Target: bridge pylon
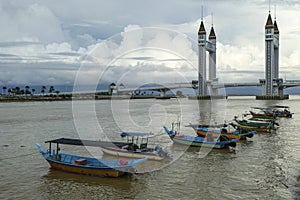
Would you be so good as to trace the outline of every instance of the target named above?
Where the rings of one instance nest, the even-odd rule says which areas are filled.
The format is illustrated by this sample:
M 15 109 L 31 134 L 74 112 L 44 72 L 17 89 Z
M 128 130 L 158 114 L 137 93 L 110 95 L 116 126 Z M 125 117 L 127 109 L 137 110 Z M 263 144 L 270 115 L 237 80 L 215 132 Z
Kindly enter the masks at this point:
M 207 41 L 206 36 L 206 31 L 204 26 L 203 19 L 201 19 L 201 22 L 198 33 L 198 95 L 201 96 L 214 95 L 212 96 L 218 95 L 218 91 L 217 89 L 212 87 L 211 82 L 217 80 L 216 77 L 216 35 L 213 27 L 212 25 L 208 39 Z M 208 79 L 207 77 L 206 54 L 207 50 L 209 53 L 209 58 Z

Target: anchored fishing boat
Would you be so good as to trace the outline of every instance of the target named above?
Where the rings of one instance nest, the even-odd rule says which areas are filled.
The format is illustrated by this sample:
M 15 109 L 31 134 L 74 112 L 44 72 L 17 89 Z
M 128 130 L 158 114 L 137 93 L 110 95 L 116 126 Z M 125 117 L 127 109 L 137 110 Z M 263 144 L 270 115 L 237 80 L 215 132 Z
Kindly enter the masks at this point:
M 193 147 L 204 147 L 215 148 L 219 149 L 227 147 L 236 147 L 236 142 L 239 140 L 237 139 L 228 139 L 227 137 L 223 136 L 220 137 L 216 139 L 211 135 L 205 138 L 201 137 L 195 137 L 187 135 L 183 135 L 178 132 L 179 131 L 174 131 L 174 123 L 172 123 L 172 129 L 170 130 L 165 126 L 163 126 L 163 127 L 165 131 L 173 142 L 181 144 L 186 145 Z
M 269 132 L 272 130 L 276 130 L 279 125 L 278 123 L 273 120 L 265 121 L 267 120 L 258 120 L 250 119 L 248 120 L 244 119 L 240 120 L 235 116 L 233 120 L 230 124 L 235 127 L 239 127 L 246 130 L 254 130 L 262 132 Z
M 152 133 L 148 133 L 128 132 L 123 132 L 119 135 L 122 137 L 126 137 L 127 141 L 125 142 L 99 142 L 99 145 L 104 153 L 117 156 L 135 158 L 143 158 L 145 157 L 151 160 L 162 160 L 168 157 L 169 157 L 169 153 L 161 147 L 162 146 L 157 145 L 153 148 L 149 146 L 148 141 L 149 137 L 153 135 Z
M 272 112 L 276 114 L 277 117 L 286 118 L 292 118 L 292 117 L 294 113 L 293 114 L 290 110 L 290 107 L 288 106 L 282 106 L 277 105 L 273 106 L 269 106 L 268 109 L 272 110 Z
M 269 108 L 257 107 L 251 107 L 251 108 L 259 111 L 255 111 L 251 110 L 249 111 L 253 118 L 270 119 L 275 120 L 277 118 L 277 114 L 270 109 Z
M 127 173 L 135 172 L 135 166 L 148 160 L 147 158 L 136 159 L 128 160 L 124 159 L 124 158 L 116 160 L 110 160 L 81 156 L 69 154 L 61 153 L 60 150 L 59 144 L 77 145 L 81 146 L 86 143 L 83 141 L 77 140 L 73 142 L 64 139 L 64 138 L 53 140 L 47 141 L 44 143 L 49 143 L 49 149 L 45 150 L 40 144 L 36 144 L 39 150 L 39 151 L 46 161 L 50 164 L 51 168 L 62 171 L 75 173 L 89 175 L 101 176 L 114 177 L 118 177 Z M 52 149 L 52 144 L 56 144 L 56 150 Z M 98 145 L 93 145 L 93 141 L 88 146 L 96 146 Z
M 190 124 L 190 127 L 192 127 L 199 137 L 207 137 L 208 134 L 213 134 L 211 135 L 215 138 L 219 138 L 220 136 L 224 136 L 230 139 L 241 139 L 252 138 L 253 136 L 256 132 L 255 130 L 251 131 L 246 130 L 242 129 L 239 127 L 234 127 L 230 124 L 224 124 L 223 126 L 219 127 L 217 127 L 213 126 L 213 127 L 205 125 L 205 126 L 200 125 L 196 126 L 192 124 Z M 231 126 L 233 130 L 232 130 L 227 126 Z

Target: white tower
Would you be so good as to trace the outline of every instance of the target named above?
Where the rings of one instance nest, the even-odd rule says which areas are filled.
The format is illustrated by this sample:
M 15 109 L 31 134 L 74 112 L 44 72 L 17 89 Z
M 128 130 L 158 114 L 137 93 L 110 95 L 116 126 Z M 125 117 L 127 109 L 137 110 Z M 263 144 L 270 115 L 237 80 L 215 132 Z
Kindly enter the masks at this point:
M 278 79 L 279 77 L 279 30 L 277 24 L 276 19 L 275 17 L 274 24 L 274 74 L 273 72 L 274 79 Z
M 267 21 L 265 27 L 265 95 L 273 95 L 273 88 L 274 68 L 274 27 L 270 13 L 269 13 Z
M 207 44 L 207 49 L 209 52 L 209 80 L 212 80 L 216 78 L 216 36 L 214 30 L 214 29 L 212 26 L 209 36 L 209 42 Z
M 203 19 L 202 18 L 198 34 L 198 54 L 199 52 L 198 61 L 198 95 L 203 96 L 204 96 L 207 94 L 206 83 L 206 33 L 205 28 L 203 23 Z

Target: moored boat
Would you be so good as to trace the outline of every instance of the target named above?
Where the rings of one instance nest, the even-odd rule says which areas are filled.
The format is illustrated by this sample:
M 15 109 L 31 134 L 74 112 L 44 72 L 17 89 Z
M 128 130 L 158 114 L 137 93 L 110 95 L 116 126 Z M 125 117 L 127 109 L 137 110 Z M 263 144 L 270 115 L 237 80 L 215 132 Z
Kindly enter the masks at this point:
M 253 136 L 256 132 L 255 130 L 251 131 L 245 130 L 238 127 L 236 128 L 240 130 L 233 130 L 233 131 L 226 129 L 226 127 L 217 128 L 213 127 L 204 127 L 198 126 L 200 127 L 193 127 L 194 131 L 196 132 L 199 137 L 207 137 L 208 134 L 213 134 L 211 135 L 215 138 L 219 138 L 220 136 L 224 136 L 230 139 L 241 139 L 252 138 Z M 230 123 L 229 126 L 232 126 Z
M 135 166 L 148 160 L 147 158 L 136 159 L 128 160 L 124 159 L 112 160 L 101 159 L 89 157 L 75 155 L 62 153 L 60 151 L 59 145 L 59 141 L 55 140 L 46 141 L 46 143 L 49 143 L 49 149 L 46 151 L 40 144 L 36 144 L 41 154 L 44 158 L 49 164 L 51 168 L 62 171 L 81 174 L 98 176 L 117 177 L 129 173 L 135 172 Z M 56 143 L 56 150 L 50 148 L 52 143 Z M 71 145 L 76 145 L 75 143 Z
M 253 107 L 251 108 L 259 111 L 255 111 L 251 110 L 249 111 L 253 118 L 268 119 L 276 120 L 275 119 L 277 118 L 277 114 L 271 110 L 267 108 L 257 107 Z
M 100 142 L 99 146 L 100 146 L 103 152 L 107 154 L 112 155 L 124 157 L 137 158 L 143 158 L 145 157 L 151 160 L 162 160 L 168 157 L 169 157 L 169 153 L 161 147 L 162 146 L 157 145 L 154 147 L 149 147 L 148 140 L 149 136 L 153 135 L 151 134 L 153 133 L 148 133 L 128 132 L 122 132 L 120 135 L 127 138 L 127 142 L 106 142 L 105 144 Z
M 272 130 L 276 130 L 279 124 L 277 123 L 273 120 L 269 121 L 259 120 L 248 120 L 244 119 L 240 120 L 235 117 L 233 121 L 233 122 L 229 123 L 234 126 L 239 127 L 246 130 L 254 130 L 264 132 L 269 132 Z
M 236 141 L 237 143 L 238 139 L 229 139 L 223 136 L 217 139 L 212 137 L 212 136 L 204 138 L 202 137 L 195 137 L 187 135 L 183 135 L 176 131 L 175 132 L 172 125 L 172 130 L 170 130 L 165 126 L 163 126 L 163 127 L 165 131 L 173 142 L 184 145 L 187 145 L 193 147 L 204 147 L 215 148 L 219 149 L 227 147 L 236 147 Z
M 288 106 L 281 106 L 278 105 L 274 106 L 269 106 L 268 109 L 273 110 L 271 111 L 277 115 L 277 117 L 286 118 L 292 118 L 292 117 L 294 113 L 293 114 L 290 110 L 290 107 Z

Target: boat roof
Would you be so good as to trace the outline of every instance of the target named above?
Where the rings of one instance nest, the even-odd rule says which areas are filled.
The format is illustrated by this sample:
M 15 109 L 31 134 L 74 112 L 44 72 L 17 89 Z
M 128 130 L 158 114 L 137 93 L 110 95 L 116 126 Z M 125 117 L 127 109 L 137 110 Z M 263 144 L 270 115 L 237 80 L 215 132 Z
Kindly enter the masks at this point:
M 186 127 L 190 127 L 194 128 L 192 127 L 198 128 L 196 127 L 211 128 L 219 128 L 226 127 L 227 125 L 226 123 L 220 124 L 191 124 L 191 123 L 185 126 Z
M 277 105 L 273 106 L 269 106 L 269 108 L 291 108 L 288 106 L 284 106 Z
M 150 136 L 154 134 L 150 132 L 148 133 L 134 132 L 123 132 L 119 135 L 122 137 L 134 136 L 139 137 Z
M 112 144 L 122 143 L 120 142 L 111 142 L 105 141 L 87 140 L 76 139 L 66 138 L 58 138 L 60 139 L 48 140 L 50 141 L 45 141 L 45 143 L 49 143 L 64 144 L 68 145 L 85 146 L 89 146 L 98 147 L 109 144 L 110 142 L 110 144 L 114 143 Z
M 259 109 L 263 110 L 264 109 L 268 109 L 265 107 L 250 107 L 254 109 Z

